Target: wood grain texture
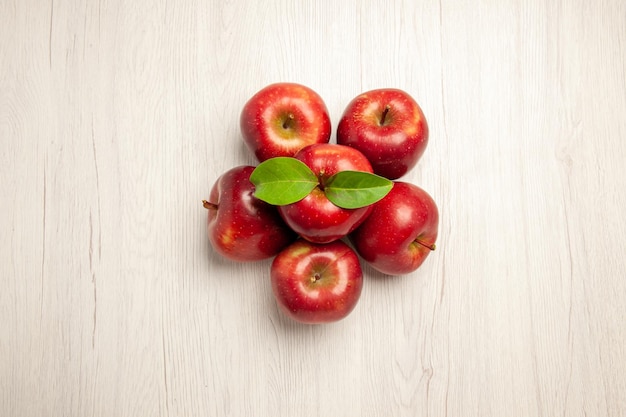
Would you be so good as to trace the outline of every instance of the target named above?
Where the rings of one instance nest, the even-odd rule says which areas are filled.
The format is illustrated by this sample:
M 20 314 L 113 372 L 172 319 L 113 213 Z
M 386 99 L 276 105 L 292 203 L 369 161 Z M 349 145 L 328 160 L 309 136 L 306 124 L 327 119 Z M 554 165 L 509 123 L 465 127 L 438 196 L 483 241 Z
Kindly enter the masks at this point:
M 626 196 L 626 4 L 622 1 L 391 1 L 224 1 L 0 0 L 0 287 L 0 415 L 5 416 L 409 416 L 626 416 Z M 365 265 L 366 281 L 359 305 L 347 319 L 329 326 L 299 326 L 280 315 L 268 282 L 270 261 L 242 265 L 226 261 L 212 252 L 205 234 L 206 214 L 200 203 L 218 176 L 232 166 L 255 163 L 240 138 L 238 119 L 242 104 L 261 87 L 280 80 L 308 84 L 325 98 L 335 127 L 346 103 L 363 90 L 394 86 L 410 92 L 423 107 L 431 129 L 430 145 L 418 166 L 405 178 L 430 191 L 442 211 L 438 248 L 418 271 L 405 277 L 386 278 Z

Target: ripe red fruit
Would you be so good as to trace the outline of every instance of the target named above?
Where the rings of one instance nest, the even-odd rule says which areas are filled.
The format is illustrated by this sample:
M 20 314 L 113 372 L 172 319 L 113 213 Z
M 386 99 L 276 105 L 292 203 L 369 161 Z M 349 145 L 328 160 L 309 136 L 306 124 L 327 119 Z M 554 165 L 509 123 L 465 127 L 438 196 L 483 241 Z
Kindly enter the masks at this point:
M 251 166 L 240 166 L 231 169 L 220 176 L 211 189 L 209 201 L 203 201 L 204 207 L 208 209 L 208 236 L 211 243 L 216 252 L 229 259 L 237 261 L 254 261 L 272 257 L 289 244 L 294 241 L 297 236 L 282 220 L 275 206 L 270 205 L 253 196 L 254 186 L 249 180 L 250 175 L 255 168 Z
M 418 186 L 408 183 L 396 181 L 391 190 L 385 197 L 375 204 L 369 217 L 350 235 L 350 239 L 360 256 L 377 270 L 390 275 L 396 275 L 407 274 L 416 270 L 435 247 L 438 231 L 439 213 L 435 202 L 430 195 Z
M 426 148 L 428 141 L 429 130 L 425 116 L 416 101 L 407 92 L 397 89 L 377 89 L 360 94 L 348 104 L 339 122 L 337 130 L 337 143 L 353 147 L 363 153 L 371 163 L 375 173 L 390 179 L 400 178 L 416 165 Z
M 358 257 L 354 251 L 341 240 L 322 245 L 316 244 L 303 240 L 298 240 L 278 254 L 271 265 L 271 281 L 273 293 L 280 308 L 287 316 L 297 321 L 310 324 L 334 322 L 344 318 L 354 309 L 360 297 L 363 279 Z
M 320 182 L 306 197 L 297 202 L 279 207 L 279 212 L 287 224 L 302 237 L 312 242 L 319 243 L 327 243 L 344 237 L 358 226 L 365 219 L 372 209 L 371 205 L 355 209 L 347 209 L 338 207 L 327 198 L 323 191 L 326 180 L 338 172 L 348 170 L 355 171 L 372 172 L 372 168 L 368 160 L 357 150 L 349 147 L 333 144 L 318 144 L 309 146 L 296 153 L 295 158 L 301 161 L 309 167 L 318 178 Z
M 277 83 L 264 87 L 246 102 L 240 116 L 240 125 L 243 138 L 247 146 L 261 162 L 272 157 L 287 156 L 291 157 L 305 146 L 316 143 L 326 143 L 330 140 L 331 124 L 327 108 L 321 97 L 314 91 L 308 87 L 294 83 Z

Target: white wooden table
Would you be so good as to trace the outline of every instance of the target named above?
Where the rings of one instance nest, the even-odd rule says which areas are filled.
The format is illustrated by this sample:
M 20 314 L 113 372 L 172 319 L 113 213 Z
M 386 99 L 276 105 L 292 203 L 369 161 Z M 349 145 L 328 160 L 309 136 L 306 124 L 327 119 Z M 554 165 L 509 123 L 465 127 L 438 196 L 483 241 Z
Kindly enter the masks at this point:
M 0 0 L 0 415 L 9 417 L 62 416 L 464 416 L 626 416 L 626 1 L 362 1 L 246 1 Z M 364 292 L 356 309 L 343 321 L 327 326 L 300 326 L 288 320 L 278 310 L 269 287 L 269 261 L 250 264 L 229 263 L 213 253 L 206 238 L 206 213 L 201 204 L 217 177 L 232 166 L 256 162 L 241 141 L 238 119 L 243 103 L 261 87 L 276 81 L 296 81 L 315 89 L 327 102 L 334 128 L 348 100 L 369 88 L 396 87 L 410 92 L 422 106 L 430 124 L 430 142 L 423 159 L 406 178 L 431 192 L 442 212 L 438 248 L 417 272 L 403 277 L 387 278 L 366 267 Z

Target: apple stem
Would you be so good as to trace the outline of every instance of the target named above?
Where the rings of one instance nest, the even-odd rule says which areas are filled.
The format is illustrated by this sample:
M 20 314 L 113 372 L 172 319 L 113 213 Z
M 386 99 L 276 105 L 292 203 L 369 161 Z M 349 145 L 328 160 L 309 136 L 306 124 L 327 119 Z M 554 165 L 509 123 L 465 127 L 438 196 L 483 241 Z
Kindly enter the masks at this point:
M 218 209 L 218 205 L 213 203 L 211 203 L 206 200 L 202 200 L 203 206 L 205 209 L 216 210 Z
M 286 129 L 290 128 L 292 123 L 295 118 L 295 116 L 291 113 L 290 112 L 287 116 L 287 118 L 284 122 L 282 126 L 285 130 Z
M 390 106 L 388 105 L 386 105 L 382 113 L 381 119 L 380 121 L 380 125 L 382 126 L 385 124 L 385 120 L 387 115 L 390 110 Z
M 415 239 L 415 242 L 433 251 L 436 249 L 436 245 L 434 244 L 428 244 L 424 242 L 419 239 Z

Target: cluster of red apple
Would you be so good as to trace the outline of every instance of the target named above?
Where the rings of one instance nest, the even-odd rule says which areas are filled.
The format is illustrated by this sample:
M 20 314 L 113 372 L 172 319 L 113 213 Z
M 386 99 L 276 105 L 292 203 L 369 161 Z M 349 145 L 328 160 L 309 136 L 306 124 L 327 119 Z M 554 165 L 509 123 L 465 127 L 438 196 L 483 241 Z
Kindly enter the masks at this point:
M 397 180 L 413 168 L 423 153 L 428 143 L 428 126 L 422 110 L 410 95 L 399 89 L 380 89 L 362 93 L 349 103 L 338 124 L 335 144 L 330 144 L 331 124 L 326 105 L 318 94 L 306 86 L 292 83 L 276 83 L 263 88 L 246 103 L 241 114 L 240 123 L 243 140 L 261 163 L 257 166 L 238 166 L 219 176 L 203 206 L 208 209 L 208 237 L 215 251 L 233 261 L 253 261 L 274 257 L 270 272 L 272 290 L 282 311 L 295 320 L 307 323 L 324 323 L 342 319 L 352 311 L 360 297 L 363 281 L 360 257 L 377 270 L 389 275 L 402 275 L 416 270 L 434 248 L 438 232 L 438 209 L 430 195 L 414 184 Z

